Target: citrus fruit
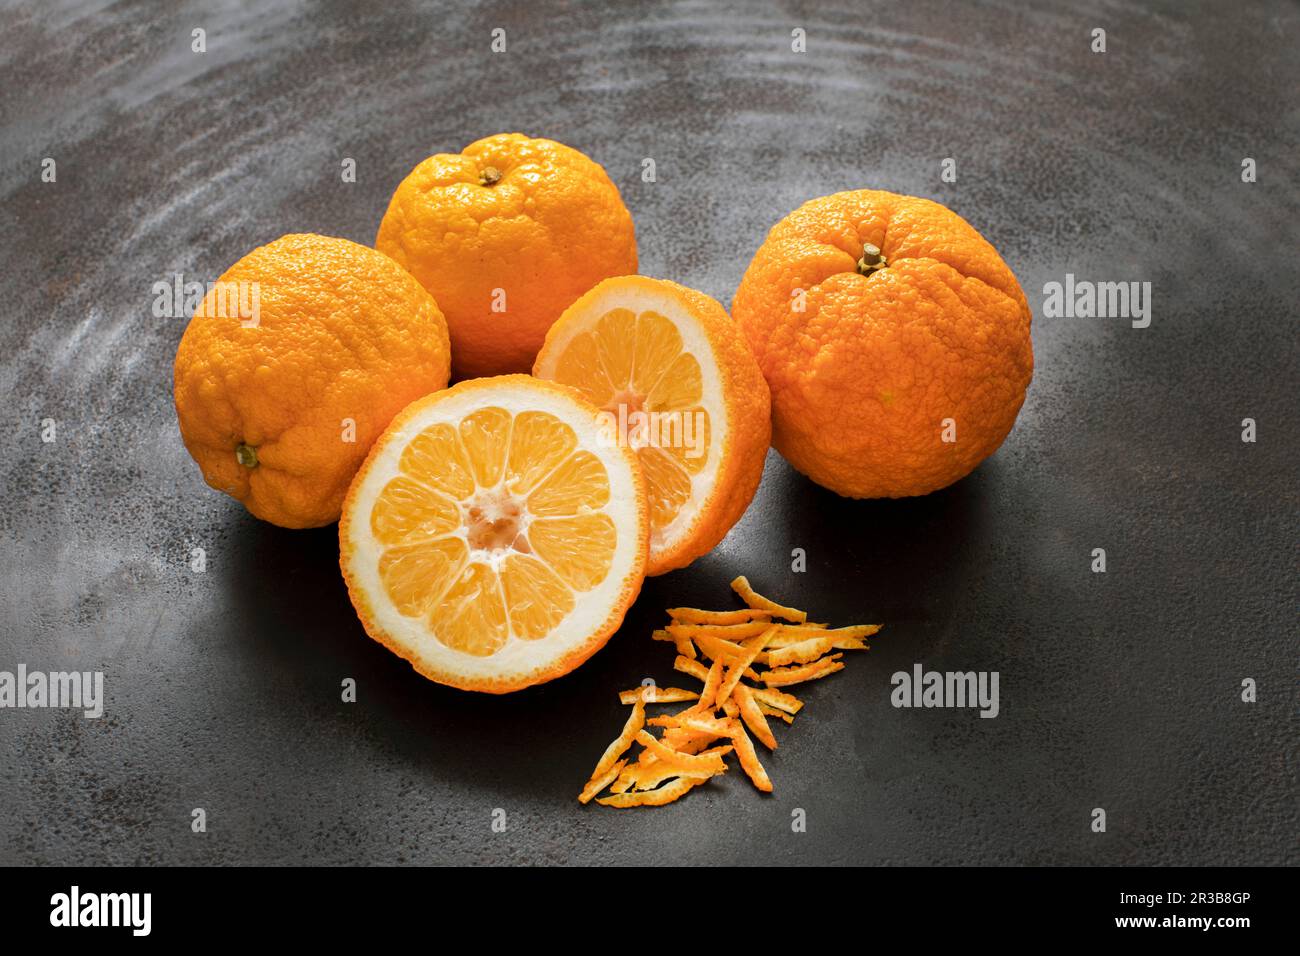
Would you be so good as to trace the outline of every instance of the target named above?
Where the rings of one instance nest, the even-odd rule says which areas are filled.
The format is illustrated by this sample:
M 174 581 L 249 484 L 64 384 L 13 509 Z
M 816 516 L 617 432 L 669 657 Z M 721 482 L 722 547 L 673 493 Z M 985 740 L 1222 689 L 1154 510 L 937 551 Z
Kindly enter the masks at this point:
M 992 246 L 962 218 L 936 202 L 879 191 L 863 190 L 834 194 L 805 203 L 773 228 L 747 268 L 733 302 L 733 316 L 742 325 L 772 391 L 774 445 L 796 469 L 830 490 L 854 498 L 924 495 L 961 479 L 1000 446 L 1015 421 L 1032 376 L 1031 313 L 1016 278 Z
M 683 567 L 713 548 L 742 515 L 758 487 L 770 438 L 769 392 L 758 366 L 737 328 L 719 303 L 705 295 L 672 282 L 639 276 L 625 276 L 604 280 L 567 309 L 548 334 L 534 368 L 535 375 L 573 386 L 601 410 L 607 436 L 635 449 L 646 479 L 651 525 L 649 575 Z
M 569 389 L 522 374 L 467 381 L 415 402 L 399 414 L 374 445 L 348 493 L 340 523 L 340 563 L 354 605 L 367 632 L 432 680 L 464 689 L 504 693 L 549 680 L 571 671 L 604 645 L 639 592 L 644 574 L 649 530 L 644 487 L 635 457 L 629 450 L 601 442 L 594 408 Z
M 518 134 L 499 134 L 477 141 L 458 154 L 437 154 L 422 161 L 396 188 L 378 231 L 376 247 L 406 268 L 434 295 L 448 319 L 457 378 L 528 371 L 549 327 L 567 306 L 604 277 L 637 272 L 634 225 L 617 189 L 601 167 L 579 151 L 549 139 L 534 139 Z
M 397 412 L 414 399 L 446 386 L 449 375 L 449 340 L 444 318 L 429 293 L 387 256 L 347 240 L 311 234 L 287 235 L 247 254 L 222 275 L 198 307 L 181 340 L 174 363 L 174 395 L 182 438 L 208 484 L 242 502 L 254 516 L 287 528 L 319 527 L 337 520 L 348 485 L 374 440 Z

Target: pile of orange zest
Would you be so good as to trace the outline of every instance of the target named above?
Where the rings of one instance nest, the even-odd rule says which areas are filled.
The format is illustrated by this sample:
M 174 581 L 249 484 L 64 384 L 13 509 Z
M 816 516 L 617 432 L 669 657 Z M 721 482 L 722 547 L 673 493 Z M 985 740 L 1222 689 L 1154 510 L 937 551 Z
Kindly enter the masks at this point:
M 771 793 L 774 788 L 753 744 L 755 739 L 770 751 L 778 746 L 769 718 L 791 724 L 804 703 L 780 688 L 825 677 L 844 668 L 843 652 L 869 649 L 866 638 L 879 632 L 881 625 L 858 625 L 836 628 L 809 622 L 805 611 L 779 604 L 755 591 L 742 575 L 731 586 L 749 607 L 740 610 L 712 611 L 686 607 L 668 609 L 671 623 L 652 633 L 652 639 L 675 645 L 674 669 L 701 682 L 700 692 L 651 684 L 619 692 L 620 702 L 634 708 L 621 733 L 605 752 L 578 798 L 584 804 L 591 801 L 617 808 L 664 806 L 727 770 L 726 756 L 734 753 L 743 772 L 758 790 Z M 647 705 L 692 702 L 675 713 L 646 717 Z M 658 738 L 647 728 L 663 729 Z

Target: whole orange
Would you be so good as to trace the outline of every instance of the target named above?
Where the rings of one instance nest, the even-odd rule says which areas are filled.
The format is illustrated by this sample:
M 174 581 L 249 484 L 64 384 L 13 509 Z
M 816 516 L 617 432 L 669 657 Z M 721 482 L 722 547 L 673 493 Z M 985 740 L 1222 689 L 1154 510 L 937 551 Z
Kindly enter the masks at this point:
M 390 259 L 374 250 L 343 239 L 305 234 L 287 235 L 246 255 L 223 274 L 197 309 L 180 342 L 174 365 L 175 400 L 182 437 L 208 484 L 242 502 L 257 517 L 288 528 L 316 527 L 337 521 L 348 486 L 374 441 L 398 411 L 415 399 L 446 386 L 449 376 L 449 339 L 444 318 L 428 291 Z
M 448 320 L 455 373 L 460 378 L 529 371 L 549 327 L 571 303 L 602 279 L 638 271 L 634 225 L 616 187 L 601 166 L 577 150 L 548 139 L 533 139 L 520 134 L 499 134 L 477 141 L 458 154 L 437 154 L 421 162 L 396 189 L 378 231 L 376 247 L 407 269 L 434 295 Z
M 937 202 L 880 191 L 864 190 L 834 194 L 805 203 L 773 228 L 747 269 L 733 301 L 733 317 L 742 325 L 771 389 L 774 445 L 793 466 L 819 484 L 849 498 L 900 497 L 930 493 L 964 477 L 1000 446 L 1016 419 L 1032 375 L 1031 314 L 1017 279 L 993 247 L 968 222 Z

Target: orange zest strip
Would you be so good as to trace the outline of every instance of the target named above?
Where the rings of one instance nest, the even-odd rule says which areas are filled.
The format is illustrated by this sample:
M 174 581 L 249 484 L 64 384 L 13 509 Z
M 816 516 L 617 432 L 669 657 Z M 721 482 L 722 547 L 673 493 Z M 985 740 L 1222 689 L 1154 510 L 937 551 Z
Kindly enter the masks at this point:
M 699 695 L 692 691 L 680 688 L 672 687 L 661 688 L 654 685 L 645 686 L 629 689 L 620 692 L 619 697 L 621 703 L 627 705 L 634 704 L 637 700 L 641 700 L 648 704 L 663 704 L 697 700 Z
M 702 625 L 725 625 L 742 624 L 755 619 L 767 619 L 771 617 L 771 612 L 752 608 L 728 611 L 710 611 L 694 608 L 685 607 L 668 609 L 668 613 L 674 623 Z
M 793 724 L 794 716 L 784 711 L 774 708 L 762 703 L 757 704 L 762 714 L 766 717 L 778 718 L 788 725 Z
M 767 664 L 771 667 L 779 667 L 792 664 L 808 663 L 817 659 L 834 649 L 836 639 L 827 637 L 812 638 L 780 648 L 769 651 Z
M 638 733 L 636 740 L 661 762 L 672 765 L 680 770 L 698 774 L 714 775 L 725 771 L 725 765 L 719 755 L 686 754 L 671 749 L 645 730 Z
M 645 705 L 643 701 L 637 700 L 622 732 L 609 746 L 595 768 L 591 776 L 591 781 L 604 776 L 607 772 L 631 745 L 636 736 L 643 729 L 645 718 Z
M 695 648 L 689 636 L 675 636 L 665 629 L 655 629 L 651 636 L 653 640 L 675 643 L 678 654 L 693 660 L 697 657 Z
M 728 721 L 687 711 L 677 715 L 669 715 L 655 719 L 663 722 L 656 725 L 660 726 L 680 728 L 701 736 L 709 736 L 715 739 L 719 737 L 728 737 L 730 733 L 730 726 Z
M 652 764 L 642 764 L 633 769 L 632 782 L 638 791 L 647 791 L 657 787 L 666 780 L 674 777 L 697 779 L 702 782 L 718 774 L 698 774 L 684 771 L 680 766 L 672 765 L 664 761 L 656 761 Z M 716 748 L 708 753 L 715 755 L 720 759 L 732 750 L 731 746 L 724 748 Z
M 731 665 L 717 693 L 717 698 L 724 706 L 729 700 L 731 695 L 754 660 L 763 650 L 774 632 L 775 628 L 770 627 L 760 635 L 746 642 L 743 655 Z
M 677 800 L 691 789 L 709 778 L 694 778 L 682 776 L 667 784 L 656 789 L 642 792 L 626 792 L 598 799 L 598 804 L 619 808 L 625 808 L 643 806 L 662 806 Z
M 714 660 L 708 671 L 699 700 L 692 709 L 703 711 L 714 709 L 716 695 L 722 681 L 723 673 L 723 663 L 720 658 Z
M 632 788 L 637 782 L 640 768 L 640 764 L 628 764 L 622 771 L 614 782 L 609 786 L 612 793 L 622 793 Z
M 737 704 L 740 716 L 751 732 L 770 750 L 776 749 L 778 745 L 759 705 L 746 685 L 740 684 L 735 689 L 734 699 Z
M 743 655 L 744 651 L 743 647 L 739 644 L 707 635 L 699 635 L 695 639 L 702 651 L 712 660 L 722 659 L 729 660 L 737 658 Z
M 725 756 L 734 751 L 734 746 L 729 745 L 710 748 L 707 750 L 701 751 L 701 756 L 711 755 L 716 754 L 720 756 Z
M 687 624 L 671 623 L 665 629 L 674 636 L 697 638 L 705 636 L 737 642 L 763 633 L 770 625 L 767 620 L 754 620 L 743 623 L 727 625 L 703 624 Z
M 813 638 L 833 637 L 842 642 L 857 642 L 876 633 L 881 629 L 882 625 L 864 625 L 831 629 L 819 626 L 783 624 L 777 623 L 778 631 L 769 645 L 774 648 L 784 647 Z
M 681 753 L 695 754 L 701 752 L 714 739 L 711 735 L 698 733 L 683 727 L 667 729 L 661 739 L 666 746 Z M 653 762 L 656 758 L 643 752 L 642 757 L 647 762 Z
M 626 764 L 626 760 L 620 760 L 603 774 L 590 780 L 578 797 L 579 802 L 585 805 L 597 794 L 616 779 Z
M 746 577 L 742 575 L 732 581 L 731 586 L 734 590 L 750 608 L 769 611 L 775 616 L 796 623 L 804 623 L 807 618 L 806 612 L 781 605 L 757 593 L 752 587 Z
M 770 779 L 759 761 L 751 740 L 740 722 L 732 721 L 732 738 L 736 754 L 742 768 L 758 790 L 765 792 L 772 793 L 773 787 Z
M 734 645 L 729 642 L 702 636 L 697 638 L 701 650 L 708 660 L 722 662 L 725 668 L 730 662 L 735 661 L 745 656 L 746 652 L 744 647 L 740 645 Z M 744 676 L 757 682 L 759 678 L 757 672 L 747 665 L 744 671 Z
M 751 688 L 751 693 L 761 704 L 765 704 L 775 709 L 783 711 L 793 716 L 798 713 L 803 706 L 802 702 L 794 695 L 771 688 Z
M 768 670 L 762 674 L 761 678 L 768 687 L 776 687 L 787 686 L 824 677 L 843 669 L 844 665 L 840 659 L 841 655 L 837 654 L 804 665 Z
M 702 682 L 706 682 L 708 677 L 708 669 L 706 668 L 696 660 L 680 655 L 674 660 L 674 669 L 678 671 L 694 677 Z

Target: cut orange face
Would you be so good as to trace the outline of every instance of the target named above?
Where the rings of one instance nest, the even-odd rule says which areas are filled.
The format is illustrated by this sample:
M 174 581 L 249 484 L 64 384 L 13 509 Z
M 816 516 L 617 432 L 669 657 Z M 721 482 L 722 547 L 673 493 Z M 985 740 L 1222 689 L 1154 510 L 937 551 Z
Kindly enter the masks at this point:
M 595 409 L 569 390 L 521 374 L 468 381 L 418 400 L 399 414 L 374 446 L 348 492 L 340 525 L 341 566 L 352 601 L 368 633 L 432 680 L 464 689 L 504 693 L 549 680 L 573 670 L 608 641 L 639 592 L 645 569 L 649 529 L 644 485 L 632 450 L 604 442 Z
M 534 367 L 534 375 L 573 386 L 601 410 L 607 443 L 633 449 L 642 465 L 649 499 L 651 530 L 648 575 L 683 567 L 717 545 L 745 511 L 759 484 L 770 437 L 770 408 L 768 387 L 742 335 L 719 303 L 703 294 L 671 282 L 639 276 L 623 276 L 602 281 L 567 309 L 551 328 Z

